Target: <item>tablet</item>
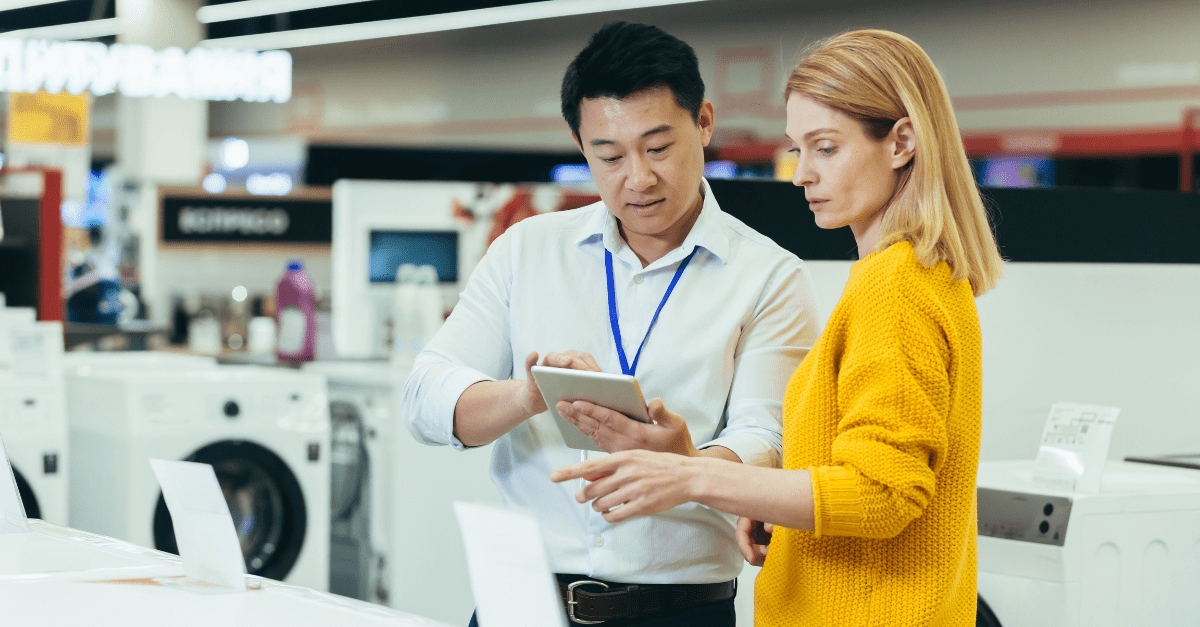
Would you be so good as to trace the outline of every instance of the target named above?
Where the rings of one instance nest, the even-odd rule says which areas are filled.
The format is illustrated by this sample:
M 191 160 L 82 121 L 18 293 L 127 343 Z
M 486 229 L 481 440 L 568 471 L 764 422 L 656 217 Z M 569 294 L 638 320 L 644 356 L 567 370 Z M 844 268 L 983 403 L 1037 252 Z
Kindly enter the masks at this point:
M 633 419 L 647 423 L 651 423 L 645 401 L 634 376 L 539 366 L 532 366 L 532 373 L 550 412 L 558 425 L 567 446 L 576 449 L 603 451 L 594 441 L 557 412 L 555 405 L 559 401 L 569 401 L 584 400 L 619 412 Z

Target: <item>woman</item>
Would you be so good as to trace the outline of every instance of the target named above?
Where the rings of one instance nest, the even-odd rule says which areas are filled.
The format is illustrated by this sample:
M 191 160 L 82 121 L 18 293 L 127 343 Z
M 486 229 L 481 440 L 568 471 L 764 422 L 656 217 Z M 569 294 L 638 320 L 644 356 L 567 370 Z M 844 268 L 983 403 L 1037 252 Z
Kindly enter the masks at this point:
M 913 41 L 891 32 L 863 29 L 834 37 L 805 58 L 793 71 L 786 86 L 787 134 L 799 162 L 792 183 L 802 186 L 819 227 L 851 227 L 861 256 L 820 339 L 790 380 L 784 401 L 783 470 L 760 468 L 718 460 L 632 450 L 558 470 L 553 480 L 589 479 L 577 497 L 615 522 L 693 501 L 742 516 L 736 531 L 740 550 L 750 563 L 766 563 L 756 582 L 755 625 L 974 625 L 976 604 L 975 495 L 981 420 L 981 339 L 974 299 L 994 286 L 1002 263 L 967 161 L 946 89 L 928 56 Z M 591 405 L 559 403 L 559 409 L 587 433 L 596 429 Z

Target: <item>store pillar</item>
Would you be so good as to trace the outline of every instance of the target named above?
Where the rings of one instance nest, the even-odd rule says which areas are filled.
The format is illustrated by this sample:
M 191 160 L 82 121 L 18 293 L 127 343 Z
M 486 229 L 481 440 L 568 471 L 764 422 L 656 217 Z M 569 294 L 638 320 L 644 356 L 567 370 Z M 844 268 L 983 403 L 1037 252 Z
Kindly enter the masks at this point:
M 118 95 L 118 129 L 117 152 L 127 214 L 126 220 L 131 232 L 137 239 L 139 287 L 151 319 L 165 324 L 169 313 L 163 286 L 156 285 L 156 264 L 159 224 L 158 185 L 197 186 L 203 175 L 208 124 L 208 103 L 204 100 L 184 100 L 172 95 L 161 98 L 132 98 Z M 123 34 L 119 38 L 119 43 L 148 45 L 159 51 L 173 46 L 189 51 L 205 37 L 204 27 L 196 20 L 196 12 L 203 3 L 199 0 L 116 0 L 116 14 L 122 21 Z

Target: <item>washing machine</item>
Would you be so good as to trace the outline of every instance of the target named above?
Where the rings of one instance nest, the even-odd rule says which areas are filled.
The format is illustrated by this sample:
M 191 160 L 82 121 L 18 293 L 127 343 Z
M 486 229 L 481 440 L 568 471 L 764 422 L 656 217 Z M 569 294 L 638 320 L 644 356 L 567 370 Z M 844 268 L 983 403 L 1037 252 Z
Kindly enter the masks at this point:
M 1035 461 L 981 462 L 978 477 L 978 508 L 979 522 L 978 567 L 980 606 L 978 624 L 982 627 L 1056 627 L 1136 625 L 1175 626 L 1196 625 L 1200 616 L 1200 494 L 1200 471 L 1127 462 L 1107 461 L 1099 494 L 1084 494 L 1044 488 L 1033 480 Z
M 321 373 L 328 378 L 333 436 L 333 500 L 331 590 L 452 624 L 466 624 L 475 608 L 459 527 L 452 508 L 453 501 L 503 502 L 489 475 L 491 445 L 462 452 L 420 444 L 408 433 L 399 411 L 401 393 L 409 372 L 382 361 L 336 361 L 307 363 L 304 370 Z
M 405 372 L 397 372 L 386 362 L 356 361 L 321 361 L 304 364 L 302 371 L 322 374 L 327 378 L 331 426 L 331 489 L 330 592 L 387 606 L 391 597 L 388 586 L 390 514 L 387 498 L 390 491 L 392 451 L 395 437 L 393 404 L 404 382 Z
M 20 376 L 0 369 L 0 434 L 13 469 L 19 493 L 28 517 L 64 525 L 68 523 L 68 433 L 64 399 L 63 381 L 61 376 Z
M 453 508 L 454 501 L 502 504 L 503 500 L 489 476 L 493 445 L 458 451 L 446 446 L 427 446 L 416 441 L 408 431 L 399 410 L 401 387 L 397 387 L 394 402 L 394 445 L 391 450 L 391 481 L 389 497 L 391 557 L 388 576 L 392 607 L 451 624 L 466 624 L 475 608 L 461 534 Z
M 70 520 L 73 527 L 170 552 L 177 551 L 170 516 L 148 461 L 150 457 L 212 464 L 230 508 L 249 573 L 324 591 L 328 587 L 330 470 L 330 430 L 325 378 L 317 374 L 249 366 L 223 366 L 200 370 L 93 369 L 90 375 L 73 374 L 68 390 L 69 430 L 74 458 L 68 478 L 73 499 Z

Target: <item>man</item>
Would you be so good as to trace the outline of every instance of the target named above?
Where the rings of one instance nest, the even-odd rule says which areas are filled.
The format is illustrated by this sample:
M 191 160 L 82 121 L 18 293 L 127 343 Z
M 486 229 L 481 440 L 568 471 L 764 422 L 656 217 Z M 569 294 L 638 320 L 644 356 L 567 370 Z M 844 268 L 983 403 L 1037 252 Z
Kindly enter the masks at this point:
M 495 442 L 491 474 L 505 501 L 534 509 L 544 530 L 551 563 L 576 621 L 603 620 L 605 625 L 734 625 L 734 580 L 743 566 L 734 541 L 734 518 L 694 504 L 613 526 L 573 497 L 580 486 L 552 484 L 547 475 L 553 470 L 588 458 L 589 452 L 567 448 L 529 371 L 541 355 L 546 366 L 636 374 L 655 424 L 643 424 L 604 408 L 581 403 L 559 409 L 607 452 L 637 448 L 716 457 L 763 466 L 779 466 L 781 446 L 781 403 L 786 382 L 820 332 L 811 282 L 801 260 L 721 211 L 703 177 L 703 150 L 712 136 L 715 110 L 704 94 L 696 57 L 689 45 L 652 26 L 618 23 L 603 27 L 569 66 L 562 85 L 562 112 L 597 184 L 602 202 L 577 210 L 537 216 L 518 223 L 492 244 L 442 329 L 418 358 L 404 389 L 402 410 L 411 432 L 422 442 L 463 448 Z

